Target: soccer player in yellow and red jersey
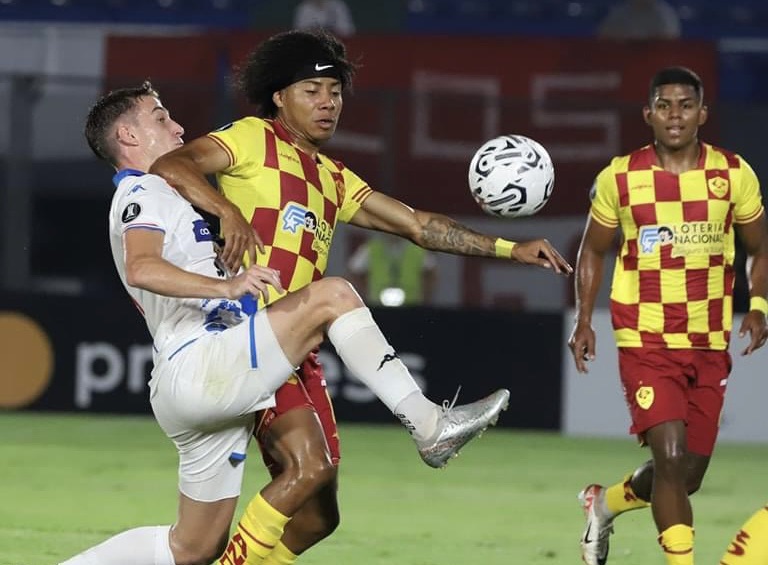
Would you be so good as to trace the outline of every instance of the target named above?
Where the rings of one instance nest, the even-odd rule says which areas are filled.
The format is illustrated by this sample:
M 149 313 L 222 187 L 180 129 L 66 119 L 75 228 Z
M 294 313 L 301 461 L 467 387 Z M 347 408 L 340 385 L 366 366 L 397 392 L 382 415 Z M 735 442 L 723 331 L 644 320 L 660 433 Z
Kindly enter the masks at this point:
M 221 218 L 225 245 L 223 258 L 234 271 L 245 254 L 250 261 L 278 270 L 284 287 L 290 294 L 323 276 L 336 224 L 340 221 L 402 236 L 430 250 L 511 260 L 551 269 L 554 273 L 571 273 L 571 267 L 545 239 L 516 243 L 474 232 L 442 215 L 414 209 L 375 190 L 345 166 L 321 153 L 319 148 L 333 136 L 343 107 L 343 91 L 350 86 L 355 66 L 347 60 L 344 44 L 322 32 L 291 31 L 274 35 L 252 51 L 240 72 L 240 86 L 256 110 L 256 116 L 243 118 L 158 159 L 150 170 L 160 175 L 197 206 Z M 331 403 L 325 391 L 322 369 L 311 355 L 292 380 L 278 391 L 275 408 L 265 411 L 257 432 L 265 459 L 274 476 L 295 475 L 306 485 L 314 470 L 339 461 L 339 446 Z M 425 463 L 439 467 L 456 449 L 436 449 L 449 443 L 439 427 L 454 434 L 459 423 L 443 426 L 445 414 L 419 391 L 398 383 L 403 380 L 392 375 L 365 382 L 411 432 Z M 272 548 L 247 547 L 247 564 L 286 565 L 294 562 L 298 555 L 331 533 L 339 521 L 335 480 L 319 486 L 299 512 L 295 513 Z M 222 563 L 235 562 L 239 556 L 232 554 L 249 542 L 243 520 Z M 204 175 L 215 173 L 225 197 L 213 190 Z M 380 362 L 399 367 L 400 361 L 393 356 Z M 246 512 L 248 521 L 259 521 L 262 515 Z M 359 324 L 367 326 L 371 321 L 361 319 Z
M 619 356 L 619 371 L 632 422 L 631 429 L 651 451 L 652 459 L 613 486 L 588 485 L 580 494 L 587 522 L 581 541 L 583 560 L 589 565 L 605 565 L 615 516 L 651 504 L 660 544 L 669 565 L 693 565 L 694 531 L 689 495 L 700 488 L 715 442 L 731 361 L 728 348 L 732 324 L 735 240 L 737 235 L 749 256 L 750 308 L 739 329 L 739 336 L 751 336 L 742 354 L 749 354 L 765 344 L 768 283 L 768 239 L 765 216 L 756 175 L 741 156 L 699 141 L 698 129 L 708 119 L 700 78 L 687 68 L 673 67 L 660 70 L 651 81 L 649 101 L 642 114 L 653 132 L 654 142 L 629 154 L 615 158 L 598 176 L 590 195 L 592 204 L 576 264 L 577 317 L 569 342 L 578 372 L 587 372 L 587 362 L 595 357 L 595 337 L 591 319 L 606 257 L 620 228 L 623 238 L 614 269 L 610 307 Z

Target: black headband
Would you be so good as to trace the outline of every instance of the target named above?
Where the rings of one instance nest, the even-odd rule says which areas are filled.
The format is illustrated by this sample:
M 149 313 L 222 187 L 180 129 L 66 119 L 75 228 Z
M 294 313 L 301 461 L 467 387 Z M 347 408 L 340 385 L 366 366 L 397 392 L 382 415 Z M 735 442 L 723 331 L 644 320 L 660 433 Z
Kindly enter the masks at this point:
M 338 80 L 343 83 L 342 74 L 334 63 L 324 62 L 320 61 L 307 64 L 298 69 L 292 74 L 279 81 L 275 90 L 281 90 L 286 87 L 297 82 L 311 78 L 333 78 Z

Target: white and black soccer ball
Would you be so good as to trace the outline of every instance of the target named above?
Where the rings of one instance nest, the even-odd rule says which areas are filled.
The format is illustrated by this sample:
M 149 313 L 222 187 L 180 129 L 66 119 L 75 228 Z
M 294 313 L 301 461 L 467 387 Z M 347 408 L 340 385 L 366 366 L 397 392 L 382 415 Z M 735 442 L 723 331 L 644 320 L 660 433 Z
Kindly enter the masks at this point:
M 513 218 L 533 215 L 542 209 L 551 196 L 554 186 L 554 167 L 547 150 L 539 143 L 525 136 L 512 134 L 499 136 L 486 142 L 478 149 L 470 162 L 468 180 L 471 194 L 483 210 L 490 215 Z

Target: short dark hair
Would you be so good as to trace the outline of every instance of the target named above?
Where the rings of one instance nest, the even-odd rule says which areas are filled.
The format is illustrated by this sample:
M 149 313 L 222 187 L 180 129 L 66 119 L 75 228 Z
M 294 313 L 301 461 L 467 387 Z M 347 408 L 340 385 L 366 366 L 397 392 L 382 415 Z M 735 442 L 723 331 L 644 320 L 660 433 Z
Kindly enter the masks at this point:
M 249 54 L 245 62 L 237 71 L 237 85 L 250 103 L 256 106 L 256 115 L 266 118 L 274 118 L 277 114 L 277 108 L 272 99 L 274 93 L 293 83 L 298 72 L 309 64 L 321 62 L 333 65 L 344 90 L 351 88 L 356 65 L 348 60 L 344 44 L 327 31 L 319 30 L 293 30 L 276 34 L 264 41 Z
M 649 94 L 649 100 L 652 104 L 658 88 L 664 85 L 677 84 L 688 85 L 693 87 L 699 100 L 703 102 L 703 98 L 704 92 L 702 80 L 695 72 L 688 68 L 680 66 L 675 66 L 662 69 L 655 74 L 650 83 Z
M 89 146 L 96 156 L 116 166 L 116 147 L 110 136 L 110 130 L 116 121 L 127 112 L 135 108 L 140 98 L 148 96 L 159 96 L 149 81 L 145 81 L 141 86 L 113 90 L 99 99 L 89 112 L 86 121 L 84 133 Z

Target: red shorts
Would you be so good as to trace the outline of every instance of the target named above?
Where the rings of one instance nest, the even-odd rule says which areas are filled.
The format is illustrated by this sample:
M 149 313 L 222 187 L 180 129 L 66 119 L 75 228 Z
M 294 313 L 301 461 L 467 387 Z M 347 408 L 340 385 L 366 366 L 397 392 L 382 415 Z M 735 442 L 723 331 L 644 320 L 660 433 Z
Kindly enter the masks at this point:
M 317 414 L 323 430 L 333 464 L 338 465 L 340 458 L 340 447 L 335 416 L 330 398 L 327 392 L 323 369 L 316 352 L 311 352 L 295 374 L 282 386 L 276 391 L 276 403 L 275 407 L 265 410 L 255 432 L 265 465 L 273 476 L 280 473 L 281 469 L 279 463 L 272 458 L 265 446 L 265 435 L 276 418 L 294 408 L 309 407 L 314 408 Z
M 630 432 L 640 436 L 651 427 L 667 421 L 682 420 L 687 424 L 687 447 L 690 452 L 705 456 L 711 456 L 718 431 L 727 382 L 732 363 L 729 351 L 682 349 L 619 348 L 619 368 L 625 396 L 632 421 Z

